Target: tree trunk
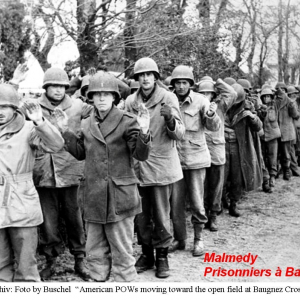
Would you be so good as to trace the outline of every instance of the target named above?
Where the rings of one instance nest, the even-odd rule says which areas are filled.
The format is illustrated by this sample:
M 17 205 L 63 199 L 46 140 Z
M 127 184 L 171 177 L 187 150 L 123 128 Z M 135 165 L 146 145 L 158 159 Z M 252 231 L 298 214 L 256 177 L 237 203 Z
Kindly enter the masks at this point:
M 289 43 L 289 21 L 288 23 L 289 17 L 289 1 L 286 7 L 285 22 L 285 53 L 283 56 L 283 68 L 284 82 L 287 84 L 289 84 L 290 80 L 289 69 L 289 54 L 290 50 Z
M 132 67 L 128 67 L 133 65 L 134 63 L 137 59 L 137 52 L 135 40 L 135 25 L 134 27 L 135 19 L 135 14 L 134 10 L 136 7 L 136 0 L 128 0 L 126 1 L 127 5 L 127 10 L 130 11 L 126 13 L 125 18 L 125 26 L 123 36 L 124 34 L 124 43 L 125 57 L 124 66 L 126 71 L 125 72 L 125 77 L 129 77 L 132 72 Z
M 283 25 L 282 20 L 283 22 L 282 11 L 282 0 L 279 0 L 278 13 L 279 28 L 278 33 L 278 80 L 279 82 L 283 81 L 283 50 L 282 46 L 283 34 Z
M 77 20 L 78 24 L 77 44 L 80 56 L 79 59 L 79 63 L 81 67 L 81 74 L 84 75 L 87 70 L 92 67 L 97 67 L 98 63 L 98 51 L 99 45 L 96 44 L 96 32 L 94 28 L 95 22 L 96 4 L 96 0 L 92 0 L 88 1 L 84 0 L 77 0 Z

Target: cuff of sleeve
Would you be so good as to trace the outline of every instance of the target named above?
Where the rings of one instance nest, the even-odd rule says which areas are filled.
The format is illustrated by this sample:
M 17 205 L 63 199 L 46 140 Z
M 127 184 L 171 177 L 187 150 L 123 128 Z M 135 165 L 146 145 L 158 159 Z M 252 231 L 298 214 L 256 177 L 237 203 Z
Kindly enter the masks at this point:
M 150 133 L 148 129 L 148 132 L 145 134 L 141 132 L 143 131 L 140 131 L 140 137 L 143 142 L 147 144 L 150 140 Z
M 212 119 L 216 116 L 216 112 L 215 112 L 210 116 L 209 117 L 208 113 L 207 111 L 206 116 L 208 119 Z
M 166 121 L 167 126 L 168 130 L 173 131 L 175 130 L 176 125 L 176 121 L 174 117 L 172 115 L 172 118 L 168 121 Z
M 33 122 L 35 126 L 35 127 L 40 128 L 42 128 L 47 125 L 44 124 L 46 124 L 45 119 L 46 118 L 42 117 L 43 122 L 39 125 L 37 124 L 33 121 Z

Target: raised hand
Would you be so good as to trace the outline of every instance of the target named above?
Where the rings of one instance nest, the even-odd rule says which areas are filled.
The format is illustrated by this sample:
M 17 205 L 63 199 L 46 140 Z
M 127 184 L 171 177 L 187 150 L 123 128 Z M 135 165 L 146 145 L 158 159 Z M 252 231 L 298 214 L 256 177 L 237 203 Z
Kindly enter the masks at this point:
M 244 118 L 247 117 L 251 117 L 249 118 L 253 119 L 255 118 L 255 115 L 249 110 L 244 110 L 242 114 L 243 119 Z
M 55 108 L 52 115 L 55 117 L 57 126 L 62 133 L 64 133 L 68 128 L 68 117 L 64 111 L 63 111 L 59 108 Z
M 36 102 L 27 101 L 23 103 L 24 108 L 26 109 L 26 113 L 29 119 L 31 120 L 38 125 L 40 125 L 44 122 L 43 117 L 41 106 Z
M 215 102 L 211 102 L 208 110 L 207 115 L 211 117 L 212 116 L 213 116 L 217 109 L 217 104 Z
M 160 112 L 161 116 L 163 116 L 167 122 L 171 120 L 173 117 L 173 111 L 171 106 L 166 104 L 162 104 L 162 106 Z
M 11 78 L 11 83 L 16 84 L 18 84 L 26 79 L 28 70 L 29 70 L 27 64 L 28 63 L 22 63 L 24 64 L 19 64 L 15 70 L 13 76 L 12 80 Z
M 148 132 L 150 124 L 150 116 L 149 112 L 145 106 L 144 103 L 140 103 L 139 106 L 139 110 L 137 118 L 137 122 L 139 123 L 142 133 L 145 134 Z

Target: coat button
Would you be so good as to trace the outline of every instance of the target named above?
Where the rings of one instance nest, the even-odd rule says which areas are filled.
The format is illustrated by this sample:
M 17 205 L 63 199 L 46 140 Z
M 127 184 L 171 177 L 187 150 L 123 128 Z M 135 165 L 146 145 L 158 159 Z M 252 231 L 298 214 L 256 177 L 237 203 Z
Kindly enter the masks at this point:
M 106 182 L 108 179 L 107 175 L 104 179 Z
M 104 160 L 104 164 L 107 164 L 107 160 Z

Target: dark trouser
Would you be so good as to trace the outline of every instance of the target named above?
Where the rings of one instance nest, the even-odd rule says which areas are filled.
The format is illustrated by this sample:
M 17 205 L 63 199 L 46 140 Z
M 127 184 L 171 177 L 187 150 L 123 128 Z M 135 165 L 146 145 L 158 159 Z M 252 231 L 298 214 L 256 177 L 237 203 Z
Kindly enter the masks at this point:
M 64 252 L 64 246 L 62 237 L 59 231 L 59 220 L 60 212 L 65 222 L 68 238 L 68 242 L 70 253 L 77 257 L 85 257 L 85 237 L 83 228 L 82 215 L 77 199 L 77 186 L 71 186 L 73 187 L 57 188 L 37 188 L 40 199 L 44 219 L 44 223 L 40 225 L 40 252 L 48 257 L 55 257 Z
M 285 142 L 279 141 L 279 145 L 280 157 L 281 165 L 284 170 L 288 169 L 290 166 L 291 157 L 290 155 L 292 143 L 293 142 L 289 141 Z
M 173 193 L 171 199 L 171 216 L 173 224 L 174 234 L 174 238 L 177 240 L 184 240 L 187 238 L 186 229 L 185 206 L 185 202 L 187 194 L 189 195 L 189 199 L 192 216 L 191 220 L 193 224 L 204 224 L 207 222 L 207 218 L 205 214 L 203 195 L 204 193 L 204 185 L 206 170 L 204 167 L 203 169 L 183 170 L 184 178 L 175 183 L 174 184 Z
M 37 242 L 38 242 L 37 227 L 9 227 L 0 229 L 0 281 L 12 282 L 23 281 L 40 281 L 40 277 L 38 272 L 36 256 Z
M 163 186 L 159 186 L 139 187 L 140 196 L 142 197 L 142 208 L 143 212 L 137 215 L 135 220 L 136 224 L 137 234 L 139 244 L 143 245 L 152 246 L 155 248 L 166 248 L 170 246 L 172 241 L 172 236 L 170 228 L 170 200 L 173 190 L 173 184 Z
M 290 169 L 294 172 L 298 173 L 298 164 L 296 155 L 295 146 L 294 144 L 291 145 L 291 149 L 290 156 L 291 156 Z
M 227 190 L 229 199 L 231 203 L 237 203 L 241 197 L 243 193 L 243 186 L 242 171 L 241 167 L 239 151 L 237 142 L 226 142 L 226 160 L 225 169 L 224 182 L 224 186 L 226 186 L 227 181 L 230 181 L 230 185 Z M 223 190 L 223 194 L 227 192 Z
M 217 213 L 221 211 L 221 203 L 222 193 L 224 181 L 225 169 L 225 165 L 213 165 L 212 163 L 211 167 L 207 168 L 206 171 L 205 189 L 204 198 L 205 208 L 209 211 L 211 215 L 217 215 Z
M 267 169 L 270 176 L 276 176 L 277 174 L 277 166 L 278 146 L 278 140 L 276 139 L 274 139 L 267 142 L 262 140 L 261 143 L 263 156 L 264 158 L 265 165 Z

